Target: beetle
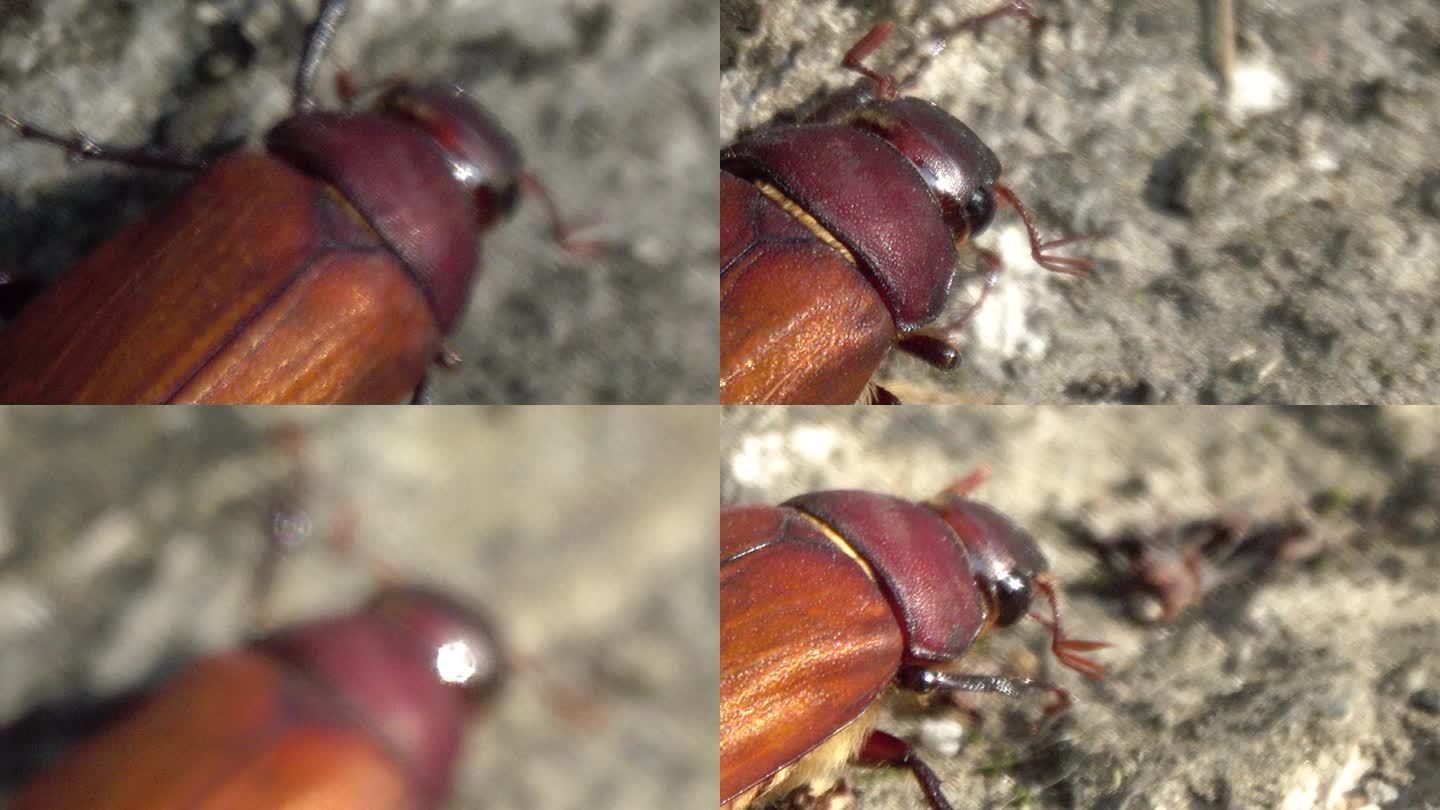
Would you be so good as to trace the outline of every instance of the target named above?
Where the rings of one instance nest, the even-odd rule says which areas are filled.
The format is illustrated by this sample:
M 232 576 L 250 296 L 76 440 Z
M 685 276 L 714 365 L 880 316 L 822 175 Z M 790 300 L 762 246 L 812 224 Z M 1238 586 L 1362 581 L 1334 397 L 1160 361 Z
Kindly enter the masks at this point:
M 384 810 L 434 808 L 448 796 L 466 719 L 487 706 L 504 678 L 494 632 L 485 617 L 435 591 L 412 586 L 387 588 L 359 610 L 281 631 L 244 649 L 206 658 L 177 675 L 121 722 L 78 747 L 17 794 L 11 810 L 133 810 L 235 808 L 363 807 Z
M 489 708 L 507 679 L 508 657 L 489 617 L 433 588 L 399 582 L 384 563 L 369 561 L 389 583 L 358 609 L 279 630 L 239 650 L 220 653 L 193 663 L 144 699 L 131 713 L 71 750 L 11 799 L 12 810 L 99 810 L 267 808 L 362 807 L 378 810 L 423 810 L 442 806 L 449 799 L 466 723 Z M 308 537 L 311 523 L 301 503 L 310 486 L 299 427 L 284 424 L 276 434 L 277 444 L 292 460 L 293 470 L 269 516 L 269 542 L 254 575 L 261 616 L 280 560 Z M 358 554 L 344 523 L 326 540 L 347 557 Z
M 455 87 L 386 81 L 369 110 L 318 111 L 313 88 L 316 73 L 349 1 L 322 0 L 295 74 L 292 114 L 268 132 L 265 153 L 236 152 L 211 162 L 146 149 L 109 146 L 61 135 L 0 111 L 0 121 L 23 138 L 63 146 L 74 156 L 198 174 L 174 202 L 115 236 L 30 302 L 0 334 L 0 403 L 314 402 L 397 402 L 418 393 L 431 363 L 448 358 L 441 343 L 463 313 L 478 266 L 478 238 L 512 214 L 522 193 L 538 196 L 551 215 L 554 236 L 567 248 L 584 254 L 595 245 L 575 240 L 540 183 L 522 168 L 519 148 L 495 117 Z M 341 96 L 350 102 L 359 92 L 341 73 Z
M 997 254 L 979 252 L 989 269 L 980 296 L 955 322 L 938 324 L 959 266 L 958 249 L 991 224 L 998 201 L 1015 208 L 1026 227 L 1034 262 L 1051 272 L 1087 276 L 1090 261 L 1050 252 L 1089 236 L 1042 241 L 1029 212 L 1014 191 L 1000 182 L 1001 162 L 977 134 L 938 105 L 899 93 L 919 76 L 928 58 L 903 80 L 868 68 L 863 60 L 887 39 L 893 25 L 882 21 L 845 53 L 843 67 L 863 77 L 852 87 L 817 107 L 801 124 L 773 126 L 739 140 L 721 152 L 721 401 L 728 403 L 798 403 L 849 404 L 860 400 L 893 403 L 896 398 L 869 382 L 892 344 L 946 371 L 960 362 L 953 338 L 978 309 L 1001 269 Z M 1016 15 L 1037 24 L 1040 19 L 1026 0 L 1008 0 L 1004 5 L 939 32 L 933 39 L 937 46 L 962 31 L 979 31 L 996 18 Z
M 950 810 L 937 777 L 905 740 L 876 729 L 880 696 L 891 686 L 918 693 L 967 691 L 1012 694 L 1046 689 L 1056 696 L 1048 712 L 1063 710 L 1072 701 L 1066 689 L 1032 678 L 954 673 L 945 668 L 992 628 L 1011 626 L 1026 615 L 1037 592 L 1050 600 L 1052 619 L 1035 618 L 1051 631 L 1051 650 L 1061 663 L 1091 678 L 1102 678 L 1105 666 L 1080 654 L 1106 644 L 1069 638 L 1063 630 L 1053 573 L 1035 540 L 1001 512 L 968 496 L 986 477 L 980 470 L 922 503 L 862 490 L 831 490 L 800 495 L 777 506 L 727 507 L 721 516 L 721 806 L 726 810 L 743 810 L 759 799 L 834 779 L 846 763 L 908 769 L 918 781 L 931 810 Z

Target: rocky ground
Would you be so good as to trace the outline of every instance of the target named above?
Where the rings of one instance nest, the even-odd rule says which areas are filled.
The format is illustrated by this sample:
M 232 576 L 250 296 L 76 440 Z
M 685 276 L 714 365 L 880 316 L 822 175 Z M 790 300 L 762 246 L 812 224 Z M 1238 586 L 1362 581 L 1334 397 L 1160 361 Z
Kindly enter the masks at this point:
M 716 12 L 713 4 L 691 0 L 556 0 L 519 4 L 466 0 L 356 0 L 336 40 L 334 58 L 322 74 L 321 87 L 329 99 L 333 65 L 352 67 L 362 79 L 394 76 L 453 82 L 482 99 L 518 140 L 531 167 L 551 186 L 568 217 L 601 222 L 595 233 L 611 244 L 605 259 L 586 260 L 566 255 L 550 242 L 539 204 L 525 204 L 517 220 L 485 235 L 483 273 L 453 345 L 466 361 L 460 372 L 435 376 L 435 397 L 440 402 L 613 402 L 714 401 L 717 363 L 715 266 L 717 185 L 709 171 L 718 147 L 715 106 Z M 94 138 L 199 152 L 235 142 L 254 144 L 289 110 L 289 89 L 312 0 L 152 0 L 126 4 L 99 0 L 0 1 L 0 109 L 61 130 L 78 127 Z M 180 180 L 172 176 L 111 165 L 70 166 L 58 150 L 18 142 L 0 132 L 0 273 L 52 279 L 118 230 L 169 196 Z
M 1041 700 L 976 699 L 985 720 L 978 730 L 952 712 L 896 702 L 884 725 L 918 742 L 956 808 L 1281 808 L 1285 809 L 1440 808 L 1440 598 L 1433 589 L 1440 571 L 1437 445 L 1438 409 L 1170 408 L 728 409 L 722 433 L 724 503 L 773 503 L 816 488 L 860 487 L 922 499 L 982 463 L 994 473 L 977 495 L 1010 515 L 1039 539 L 1064 585 L 1070 632 L 1115 645 L 1096 654 L 1111 670 L 1099 683 L 1046 662 L 1040 627 L 997 633 L 965 661 L 967 671 L 1038 672 L 1075 691 L 1079 705 L 1053 724 L 1041 723 Z M 1119 583 L 1080 540 L 1086 533 L 1109 535 L 1129 525 L 1144 529 L 1225 512 L 1273 520 L 1301 514 L 1325 549 L 1304 563 L 1283 564 L 1219 590 L 1166 625 L 1138 624 L 1131 604 L 1111 594 Z M 856 810 L 913 810 L 923 805 L 909 776 L 852 771 Z
M 703 808 L 714 801 L 717 708 L 716 479 L 713 455 L 696 456 L 690 441 L 715 447 L 716 419 L 709 411 L 560 409 L 220 411 L 47 409 L 0 412 L 0 495 L 0 798 L 104 716 L 105 700 L 157 682 L 197 654 L 234 645 L 254 630 L 251 588 L 272 508 L 293 468 L 269 437 L 272 426 L 296 418 L 306 426 L 313 486 L 303 500 L 321 534 L 347 511 L 357 519 L 359 548 L 409 579 L 429 583 L 490 611 L 515 653 L 529 661 L 487 719 L 471 727 L 452 808 Z M 376 585 L 371 568 L 315 545 L 299 551 L 281 567 L 271 614 L 276 625 L 354 605 Z M 556 685 L 599 704 L 598 727 L 558 715 L 545 689 Z
M 1431 349 L 1440 339 L 1434 269 L 1440 266 L 1440 169 L 1435 158 L 1440 116 L 1440 6 L 1429 0 L 1359 3 L 1327 0 L 1237 4 L 1237 57 L 1227 87 L 1211 56 L 1217 4 L 1172 0 L 1033 0 L 1050 23 L 1033 36 L 1017 21 L 997 21 L 979 42 L 963 37 L 939 57 L 914 92 L 950 110 L 984 137 L 1006 167 L 1008 181 L 1038 214 L 1045 234 L 1101 234 L 1081 251 L 1096 260 L 1094 279 L 1085 283 L 1044 273 L 1029 262 L 1017 218 L 1002 213 L 981 245 L 1001 251 L 1010 269 L 967 334 L 965 367 L 945 376 L 904 355 L 891 357 L 879 378 L 906 401 L 1322 403 L 1431 402 L 1440 394 L 1440 374 Z M 997 6 L 993 0 L 940 3 L 884 0 L 723 0 L 721 134 L 727 142 L 852 81 L 838 65 L 843 52 L 879 19 L 898 19 L 901 47 L 934 24 Z M 960 312 L 976 290 L 972 274 L 952 307 Z M 906 47 L 877 53 L 873 64 L 889 65 Z

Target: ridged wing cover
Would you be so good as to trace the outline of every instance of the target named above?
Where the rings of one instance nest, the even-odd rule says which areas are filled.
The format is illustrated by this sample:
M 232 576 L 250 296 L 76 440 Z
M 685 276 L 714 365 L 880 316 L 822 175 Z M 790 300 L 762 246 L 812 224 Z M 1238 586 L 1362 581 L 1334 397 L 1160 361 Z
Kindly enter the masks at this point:
M 853 404 L 860 396 L 896 336 L 892 316 L 870 281 L 838 251 L 820 240 L 797 219 L 760 193 L 752 184 L 721 171 L 721 401 L 728 403 L 784 403 Z
M 273 661 L 246 650 L 201 662 L 173 680 L 123 721 L 72 752 L 13 799 L 12 810 L 304 810 L 364 807 L 370 810 L 420 810 L 402 769 L 357 725 L 353 723 L 311 683 L 297 679 Z
M 721 804 L 725 803 L 801 757 L 858 718 L 877 699 L 895 675 L 902 651 L 902 635 L 887 601 L 857 562 L 843 553 L 799 512 L 775 506 L 724 509 L 721 519 Z
M 221 160 L 165 207 L 123 231 L 69 271 L 0 333 L 0 402 L 39 403 L 267 402 L 271 401 L 386 402 L 403 398 L 419 381 L 440 340 L 424 297 L 397 261 L 330 186 L 311 179 L 269 155 L 242 153 Z

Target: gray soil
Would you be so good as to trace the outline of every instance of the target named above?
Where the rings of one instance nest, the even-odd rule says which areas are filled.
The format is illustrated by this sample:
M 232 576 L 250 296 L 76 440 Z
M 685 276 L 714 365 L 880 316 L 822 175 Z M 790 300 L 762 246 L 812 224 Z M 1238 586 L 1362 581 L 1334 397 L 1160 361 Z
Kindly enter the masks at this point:
M 964 671 L 1037 673 L 1073 690 L 1080 703 L 1052 724 L 1041 719 L 1042 699 L 975 698 L 984 720 L 978 731 L 954 711 L 894 701 L 882 726 L 917 741 L 957 810 L 985 808 L 1266 808 L 1336 810 L 1343 808 L 1440 808 L 1440 621 L 1437 490 L 1440 486 L 1438 409 L 1171 408 L 822 409 L 729 409 L 722 428 L 724 503 L 770 503 L 820 488 L 862 488 L 922 499 L 983 463 L 994 473 L 976 495 L 1012 516 L 1041 542 L 1063 584 L 1069 633 L 1115 645 L 1094 654 L 1111 668 L 1104 681 L 1090 681 L 1048 660 L 1041 628 L 1030 622 L 994 635 L 964 659 Z M 1152 529 L 1173 521 L 1237 511 L 1265 521 L 1281 518 L 1318 500 L 1330 506 L 1308 516 L 1327 551 L 1304 564 L 1285 565 L 1219 590 L 1167 626 L 1138 624 L 1091 553 L 1077 542 L 1077 528 L 1105 535 L 1127 526 Z M 855 810 L 914 810 L 923 806 L 915 781 L 903 774 L 851 771 Z
M 1038 214 L 1044 235 L 1101 234 L 1093 243 L 1071 249 L 1096 260 L 1090 282 L 1047 274 L 1029 261 L 1017 217 L 1003 211 L 980 245 L 1001 251 L 1008 265 L 1000 286 L 964 336 L 965 366 L 949 375 L 893 353 L 878 379 L 907 401 L 1323 403 L 1430 402 L 1440 397 L 1436 269 L 1440 264 L 1440 5 L 1431 0 L 1238 2 L 1236 62 L 1228 94 L 1211 57 L 1215 4 L 1186 0 L 1033 0 L 1050 22 L 1033 37 L 1014 19 L 992 24 L 980 41 L 962 36 L 936 60 L 913 94 L 933 100 L 978 131 L 1006 166 L 1008 182 Z M 721 138 L 728 142 L 853 81 L 838 65 L 844 51 L 881 18 L 901 22 L 897 44 L 872 57 L 872 65 L 889 66 L 935 22 L 990 9 L 996 0 L 950 2 L 722 0 Z M 966 273 L 951 304 L 957 315 L 974 296 L 978 276 Z
M 108 716 L 106 700 L 157 684 L 196 655 L 237 645 L 257 629 L 251 589 L 272 509 L 291 472 L 290 460 L 269 440 L 268 428 L 291 417 L 307 426 L 313 487 L 303 499 L 320 537 L 345 513 L 355 517 L 358 548 L 408 580 L 425 582 L 489 612 L 515 654 L 527 662 L 487 716 L 471 724 L 451 809 L 703 808 L 715 800 L 717 719 L 716 473 L 712 456 L 695 454 L 691 442 L 716 447 L 716 416 L 698 409 L 495 409 L 325 411 L 0 410 L 0 457 L 28 462 L 0 464 L 0 807 L 15 785 Z M 376 587 L 373 567 L 313 543 L 283 562 L 268 613 L 274 626 L 354 606 Z M 598 713 L 589 727 L 546 695 L 582 696 Z
M 484 268 L 452 346 L 465 360 L 459 372 L 433 374 L 438 402 L 631 402 L 714 401 L 716 388 L 716 182 L 708 172 L 718 145 L 715 107 L 716 9 L 704 0 L 538 0 L 530 2 L 355 0 L 318 83 L 324 100 L 332 99 L 332 68 L 351 67 L 362 81 L 396 76 L 454 83 L 481 99 L 515 136 L 529 164 L 551 187 L 566 217 L 600 224 L 593 233 L 610 244 L 604 259 L 570 257 L 550 241 L 541 205 L 527 201 L 516 218 L 484 236 Z M 76 127 L 98 140 L 204 153 L 235 142 L 254 146 L 289 109 L 289 89 L 312 0 L 147 0 L 122 4 L 99 0 L 5 0 L 0 3 L 0 109 L 64 132 Z M 99 244 L 172 194 L 183 180 L 176 175 L 113 165 L 71 165 L 60 150 L 19 142 L 0 131 L 0 273 L 53 279 Z

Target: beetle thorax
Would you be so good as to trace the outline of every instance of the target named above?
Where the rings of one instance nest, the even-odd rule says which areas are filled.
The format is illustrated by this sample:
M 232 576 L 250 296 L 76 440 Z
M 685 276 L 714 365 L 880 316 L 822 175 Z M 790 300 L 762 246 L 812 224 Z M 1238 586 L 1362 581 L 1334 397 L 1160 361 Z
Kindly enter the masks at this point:
M 915 98 L 902 98 L 891 101 L 875 99 L 858 108 L 847 121 L 851 125 L 876 134 L 888 141 L 916 167 L 934 195 L 957 242 L 961 242 L 984 230 L 994 216 L 993 188 L 1001 175 L 1001 165 L 997 157 L 972 129 L 933 103 Z

